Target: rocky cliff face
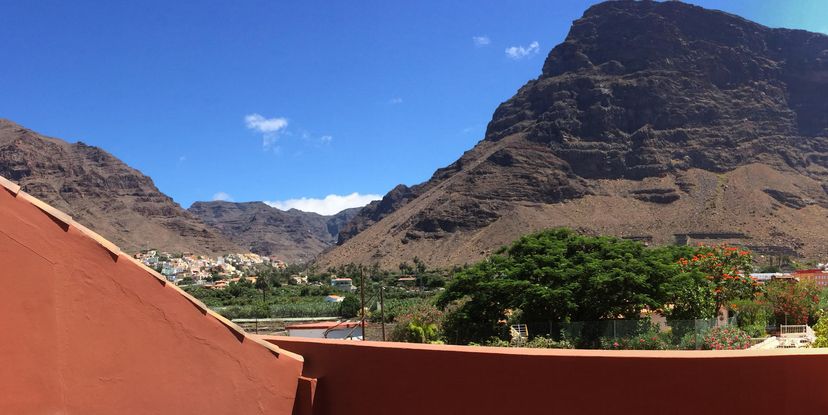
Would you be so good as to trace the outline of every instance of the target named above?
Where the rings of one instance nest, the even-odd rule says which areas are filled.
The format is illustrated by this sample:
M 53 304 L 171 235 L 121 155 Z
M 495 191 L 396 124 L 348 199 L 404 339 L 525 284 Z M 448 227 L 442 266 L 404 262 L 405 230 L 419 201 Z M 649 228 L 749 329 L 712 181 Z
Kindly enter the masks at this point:
M 212 202 L 196 202 L 189 208 L 190 212 L 218 230 L 223 235 L 237 244 L 255 253 L 276 257 L 291 263 L 309 262 L 321 252 L 335 244 L 341 227 L 358 213 L 359 208 L 345 210 L 335 215 L 327 216 L 296 210 L 283 211 L 259 202 L 238 203 L 218 201 Z
M 540 74 L 497 108 L 483 140 L 451 166 L 438 171 L 430 181 L 410 188 L 399 187 L 365 210 L 348 227 L 338 247 L 320 259 L 321 265 L 362 262 L 393 266 L 416 255 L 434 265 L 446 266 L 476 260 L 520 235 L 546 227 L 569 226 L 585 232 L 611 234 L 662 243 L 691 239 L 703 241 L 735 240 L 765 252 L 813 257 L 825 253 L 827 239 L 817 230 L 828 224 L 828 199 L 823 185 L 828 169 L 828 36 L 796 30 L 771 29 L 732 15 L 677 2 L 623 1 L 597 4 L 575 21 L 566 40 L 551 51 Z
M 45 137 L 9 121 L 0 119 L 0 175 L 18 183 L 27 192 L 72 215 L 76 220 L 110 240 L 127 252 L 148 248 L 157 248 L 175 252 L 187 252 L 210 254 L 245 251 L 215 232 L 157 189 L 151 179 L 99 148 L 86 145 L 80 142 L 73 144 L 57 139 Z

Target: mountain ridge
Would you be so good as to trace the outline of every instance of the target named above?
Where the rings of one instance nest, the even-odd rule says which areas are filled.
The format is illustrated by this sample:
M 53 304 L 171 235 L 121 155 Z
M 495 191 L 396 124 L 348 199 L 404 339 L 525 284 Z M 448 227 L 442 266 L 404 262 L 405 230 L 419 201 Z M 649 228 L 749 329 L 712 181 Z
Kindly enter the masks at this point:
M 23 190 L 72 215 L 74 219 L 112 241 L 128 253 L 150 248 L 202 254 L 222 254 L 232 252 L 244 252 L 241 248 L 222 237 L 186 211 L 169 197 L 158 190 L 152 179 L 101 149 L 81 142 L 71 143 L 55 138 L 42 135 L 6 119 L 0 119 L 0 175 L 19 184 Z
M 826 249 L 825 239 L 815 229 L 827 225 L 828 199 L 823 183 L 828 172 L 828 102 L 820 97 L 828 96 L 828 36 L 796 30 L 772 29 L 733 15 L 676 2 L 622 1 L 593 5 L 572 26 L 565 40 L 550 51 L 539 77 L 530 81 L 496 109 L 483 139 L 459 159 L 419 185 L 399 187 L 362 211 L 345 230 L 337 246 L 318 260 L 322 267 L 354 262 L 377 263 L 389 269 L 416 256 L 435 266 L 451 266 L 477 260 L 523 234 L 547 227 L 568 226 L 587 233 L 602 233 L 661 243 L 687 240 L 682 235 L 709 235 L 702 240 L 736 240 L 768 254 L 817 255 Z
M 302 263 L 309 262 L 326 249 L 335 244 L 341 227 L 359 212 L 360 208 L 346 209 L 333 215 L 324 215 L 292 209 L 285 211 L 270 206 L 263 202 L 243 202 L 213 201 L 211 202 L 196 202 L 191 205 L 188 211 L 219 231 L 223 235 L 235 243 L 257 254 L 276 257 L 290 263 Z

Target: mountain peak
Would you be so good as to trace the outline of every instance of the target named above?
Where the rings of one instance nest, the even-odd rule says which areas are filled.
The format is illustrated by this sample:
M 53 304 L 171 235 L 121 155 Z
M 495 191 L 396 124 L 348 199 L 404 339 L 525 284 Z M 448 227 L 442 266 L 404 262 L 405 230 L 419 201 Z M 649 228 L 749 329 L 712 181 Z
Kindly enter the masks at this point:
M 322 258 L 323 265 L 365 261 L 391 266 L 417 256 L 431 264 L 448 266 L 472 261 L 530 231 L 564 225 L 585 232 L 617 235 L 659 243 L 673 243 L 686 233 L 714 240 L 730 235 L 762 252 L 808 256 L 824 252 L 827 243 L 809 229 L 828 225 L 828 196 L 821 185 L 828 177 L 828 46 L 828 36 L 802 31 L 771 29 L 730 14 L 676 2 L 620 1 L 596 4 L 575 21 L 565 41 L 551 49 L 539 78 L 530 81 L 495 110 L 483 141 L 423 184 L 389 193 L 382 201 L 366 208 L 352 223 L 370 223 Z
M 112 241 L 128 252 L 149 248 L 157 248 L 172 251 L 209 254 L 216 253 L 241 252 L 242 249 L 223 238 L 184 210 L 170 198 L 159 191 L 150 178 L 133 169 L 102 149 L 82 143 L 71 144 L 55 138 L 46 137 L 8 120 L 0 120 L 0 175 L 16 182 L 27 192 L 72 215 L 74 219 Z

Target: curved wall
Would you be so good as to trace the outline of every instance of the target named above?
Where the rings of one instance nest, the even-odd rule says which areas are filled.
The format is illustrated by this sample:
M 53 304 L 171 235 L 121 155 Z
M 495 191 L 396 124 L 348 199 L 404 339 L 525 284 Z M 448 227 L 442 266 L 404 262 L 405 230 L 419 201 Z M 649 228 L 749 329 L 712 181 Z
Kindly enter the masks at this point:
M 263 338 L 305 358 L 304 376 L 317 378 L 311 414 L 693 414 L 828 414 L 828 349 L 753 351 L 626 351 L 550 350 L 426 345 L 269 337 Z

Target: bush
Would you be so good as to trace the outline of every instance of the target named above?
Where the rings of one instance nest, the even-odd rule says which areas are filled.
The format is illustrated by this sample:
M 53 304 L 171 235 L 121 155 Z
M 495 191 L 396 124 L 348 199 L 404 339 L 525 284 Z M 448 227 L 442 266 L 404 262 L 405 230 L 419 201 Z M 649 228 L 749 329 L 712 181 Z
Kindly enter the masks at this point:
M 352 318 L 358 316 L 360 312 L 361 305 L 359 300 L 353 295 L 347 295 L 340 304 L 340 315 L 345 318 Z
M 749 335 L 744 331 L 737 327 L 727 326 L 713 328 L 706 332 L 702 338 L 702 348 L 706 350 L 732 350 L 745 349 L 749 348 L 751 344 Z
M 649 332 L 640 334 L 636 336 L 616 338 L 601 338 L 600 345 L 602 349 L 613 350 L 668 350 L 673 348 L 670 341 L 670 335 L 666 333 Z
M 557 341 L 553 339 L 542 336 L 536 336 L 526 343 L 525 347 L 532 348 L 560 349 L 571 349 L 575 348 L 574 344 L 573 344 L 565 338 L 560 341 Z
M 730 304 L 730 308 L 737 313 L 737 319 L 739 328 L 745 331 L 752 337 L 761 337 L 765 336 L 767 323 L 773 316 L 773 311 L 769 305 L 765 302 L 757 300 L 739 300 Z
M 410 311 L 398 318 L 398 322 L 391 334 L 391 341 L 415 343 L 432 343 L 441 340 L 440 325 L 443 317 L 443 313 L 431 304 L 420 304 L 408 310 Z
M 695 350 L 701 348 L 702 336 L 697 334 L 694 332 L 690 332 L 681 337 L 679 342 L 678 349 L 683 350 Z
M 816 339 L 814 343 L 812 343 L 811 347 L 828 347 L 828 316 L 822 314 L 818 321 L 813 328 L 816 335 Z
M 772 306 L 777 322 L 787 324 L 807 324 L 810 318 L 815 316 L 820 302 L 819 295 L 819 290 L 813 281 L 808 281 L 794 282 L 782 280 L 773 280 L 765 284 L 765 296 Z
M 383 313 L 373 311 L 377 310 L 378 303 L 375 304 L 369 319 L 372 322 L 381 322 L 383 314 L 386 322 L 392 322 L 396 320 L 398 316 L 408 313 L 412 309 L 422 304 L 427 304 L 427 300 L 422 298 L 402 298 L 398 299 L 389 299 L 385 300 L 384 305 L 385 308 Z
M 509 341 L 501 339 L 497 337 L 492 337 L 483 344 L 484 346 L 493 347 L 510 347 L 511 345 Z

